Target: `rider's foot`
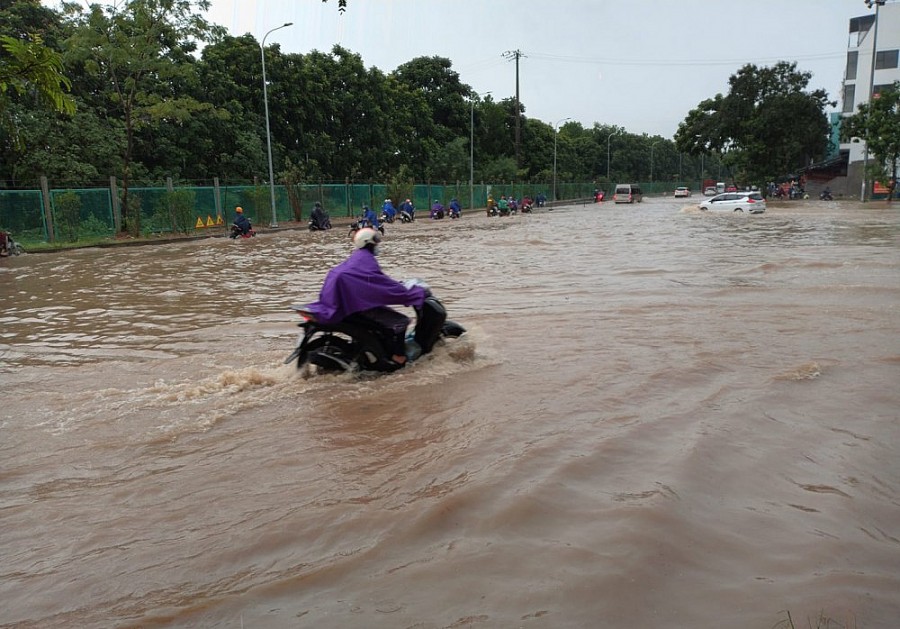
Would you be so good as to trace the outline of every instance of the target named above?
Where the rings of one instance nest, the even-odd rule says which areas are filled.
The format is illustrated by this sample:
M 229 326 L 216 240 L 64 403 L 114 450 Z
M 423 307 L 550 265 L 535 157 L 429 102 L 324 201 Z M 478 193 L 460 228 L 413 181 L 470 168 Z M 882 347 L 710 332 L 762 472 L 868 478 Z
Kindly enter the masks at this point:
M 407 356 L 398 354 L 391 357 L 392 361 L 400 365 L 402 365 L 406 363 L 407 359 Z

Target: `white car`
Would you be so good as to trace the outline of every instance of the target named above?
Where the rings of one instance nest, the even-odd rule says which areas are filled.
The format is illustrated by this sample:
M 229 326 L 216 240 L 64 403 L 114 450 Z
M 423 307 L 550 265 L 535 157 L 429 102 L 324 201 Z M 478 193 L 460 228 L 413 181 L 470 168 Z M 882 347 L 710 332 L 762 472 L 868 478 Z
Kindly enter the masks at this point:
M 721 212 L 760 214 L 766 212 L 766 201 L 759 192 L 732 192 L 717 195 L 700 203 L 699 208 L 704 211 Z
M 684 197 L 688 197 L 692 195 L 688 187 L 681 186 L 676 188 L 674 192 L 674 198 Z

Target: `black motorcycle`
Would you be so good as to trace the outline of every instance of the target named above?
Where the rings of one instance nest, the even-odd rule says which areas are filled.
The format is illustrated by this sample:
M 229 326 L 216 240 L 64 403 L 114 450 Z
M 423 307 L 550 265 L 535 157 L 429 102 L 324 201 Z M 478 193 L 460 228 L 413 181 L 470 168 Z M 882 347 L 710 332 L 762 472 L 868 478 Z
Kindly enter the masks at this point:
M 314 218 L 310 218 L 308 225 L 309 231 L 323 231 L 332 229 L 332 225 L 329 217 L 324 217 L 324 218 L 317 220 Z
M 414 216 L 409 212 L 405 210 L 400 210 L 399 215 L 399 219 L 401 223 L 410 223 L 414 221 Z
M 252 226 L 252 224 L 246 232 L 242 231 L 242 229 L 236 225 L 232 224 L 231 227 L 229 236 L 231 239 L 242 238 L 248 238 L 255 237 L 256 233 Z
M 828 189 L 824 190 L 820 193 L 820 200 L 828 201 L 832 201 L 833 199 L 832 193 Z
M 377 229 L 383 236 L 385 233 L 384 226 L 380 224 L 374 227 L 370 221 L 364 218 L 362 218 L 350 224 L 348 236 L 352 238 L 355 233 L 360 229 L 367 227 Z
M 403 366 L 391 360 L 391 340 L 389 332 L 382 329 L 369 320 L 357 314 L 348 317 L 336 324 L 324 324 L 315 321 L 304 305 L 290 306 L 305 319 L 298 325 L 303 329 L 295 351 L 283 362 L 287 364 L 296 361 L 298 369 L 308 364 L 316 365 L 320 370 L 335 372 L 357 370 L 384 372 L 394 371 Z M 446 309 L 436 297 L 430 294 L 420 308 L 416 308 L 416 324 L 411 337 L 407 337 L 408 362 L 431 352 L 435 346 L 445 338 L 456 338 L 465 333 L 465 328 L 447 318 Z

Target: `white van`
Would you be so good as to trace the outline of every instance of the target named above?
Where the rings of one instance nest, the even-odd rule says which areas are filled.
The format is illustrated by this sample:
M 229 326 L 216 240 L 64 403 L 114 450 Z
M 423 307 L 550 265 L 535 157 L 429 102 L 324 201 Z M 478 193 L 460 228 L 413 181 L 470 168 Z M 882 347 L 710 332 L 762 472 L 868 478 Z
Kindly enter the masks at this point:
M 642 200 L 642 192 L 640 188 L 637 184 L 617 184 L 615 189 L 614 200 L 615 203 L 640 203 Z

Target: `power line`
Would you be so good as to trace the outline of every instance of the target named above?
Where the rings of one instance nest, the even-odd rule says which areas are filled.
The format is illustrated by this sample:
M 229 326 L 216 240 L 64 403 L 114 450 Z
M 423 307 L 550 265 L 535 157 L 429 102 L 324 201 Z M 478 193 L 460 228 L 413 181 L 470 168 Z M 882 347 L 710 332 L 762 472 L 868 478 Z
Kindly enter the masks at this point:
M 728 66 L 737 64 L 774 62 L 781 61 L 812 61 L 844 58 L 847 51 L 831 53 L 822 53 L 807 55 L 791 55 L 787 56 L 759 58 L 751 61 L 746 58 L 729 60 L 709 60 L 695 59 L 675 60 L 671 59 L 659 60 L 650 59 L 644 60 L 597 57 L 585 57 L 535 53 L 530 54 L 533 59 L 561 62 L 595 64 L 613 64 L 623 66 L 665 66 L 669 67 L 688 66 Z

